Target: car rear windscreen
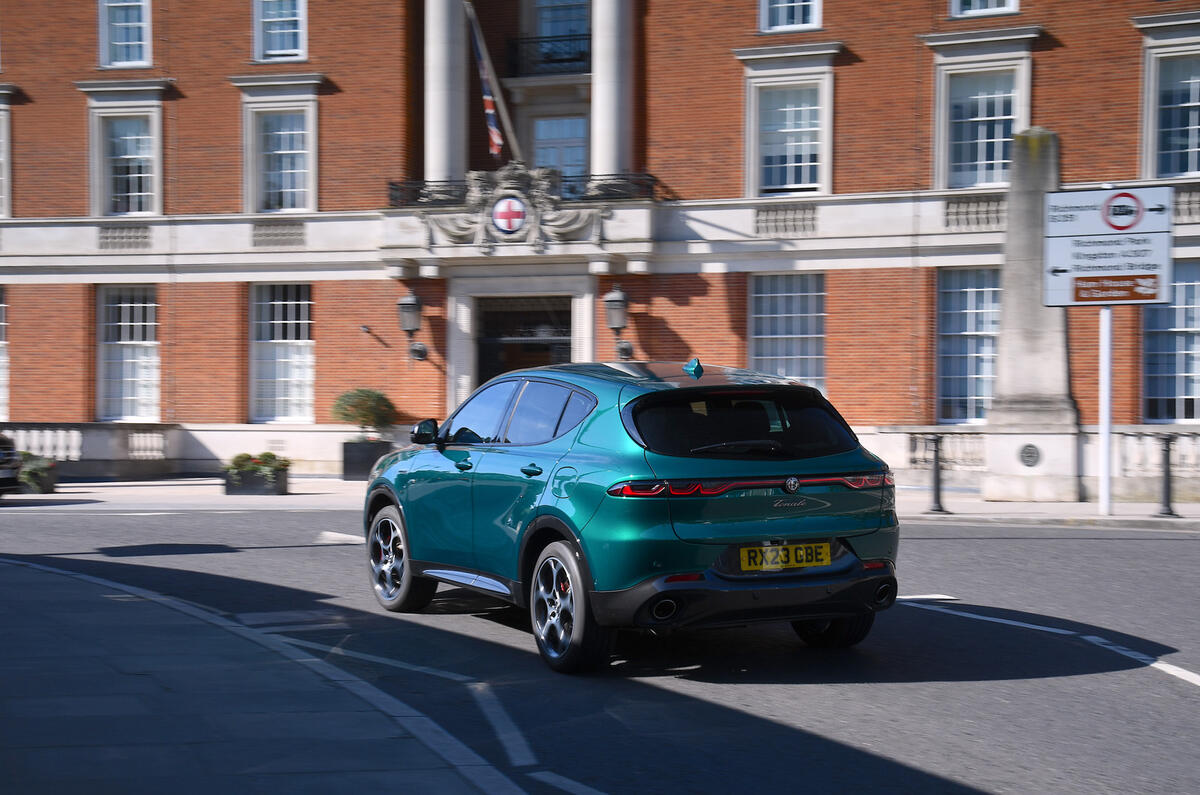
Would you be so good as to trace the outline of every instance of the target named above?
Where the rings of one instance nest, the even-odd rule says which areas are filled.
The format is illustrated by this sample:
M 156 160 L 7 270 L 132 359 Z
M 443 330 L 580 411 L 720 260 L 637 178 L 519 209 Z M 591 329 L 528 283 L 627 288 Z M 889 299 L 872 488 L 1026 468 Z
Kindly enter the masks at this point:
M 645 446 L 653 452 L 675 456 L 744 458 L 809 458 L 845 452 L 856 448 L 859 444 L 844 422 L 817 392 L 804 388 L 748 391 L 702 391 L 692 390 L 651 395 L 635 404 L 631 413 L 633 423 Z

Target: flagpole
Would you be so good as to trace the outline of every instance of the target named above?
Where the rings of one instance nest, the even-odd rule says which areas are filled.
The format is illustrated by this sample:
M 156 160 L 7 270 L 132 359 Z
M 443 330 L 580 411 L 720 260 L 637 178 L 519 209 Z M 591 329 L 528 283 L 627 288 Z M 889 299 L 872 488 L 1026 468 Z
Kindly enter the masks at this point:
M 515 160 L 523 161 L 519 143 L 509 116 L 503 96 L 503 89 L 496 77 L 495 71 L 474 9 L 471 0 L 463 0 L 464 7 L 469 21 L 474 31 L 489 80 L 493 87 L 493 96 L 508 139 L 508 144 Z

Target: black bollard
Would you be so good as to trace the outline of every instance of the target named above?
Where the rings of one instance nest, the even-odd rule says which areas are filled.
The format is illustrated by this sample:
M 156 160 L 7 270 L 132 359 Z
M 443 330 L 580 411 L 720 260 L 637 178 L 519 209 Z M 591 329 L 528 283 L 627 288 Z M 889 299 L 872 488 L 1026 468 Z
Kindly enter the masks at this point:
M 932 500 L 930 507 L 925 513 L 930 514 L 946 514 L 950 512 L 943 508 L 941 501 L 941 470 L 940 455 L 941 435 L 929 435 L 926 440 L 932 443 L 932 482 L 931 486 Z
M 1161 494 L 1162 502 L 1159 512 L 1154 516 L 1165 517 L 1176 517 L 1180 516 L 1172 508 L 1172 498 L 1170 456 L 1171 445 L 1175 437 L 1170 434 L 1165 434 L 1161 437 L 1162 447 L 1162 490 Z

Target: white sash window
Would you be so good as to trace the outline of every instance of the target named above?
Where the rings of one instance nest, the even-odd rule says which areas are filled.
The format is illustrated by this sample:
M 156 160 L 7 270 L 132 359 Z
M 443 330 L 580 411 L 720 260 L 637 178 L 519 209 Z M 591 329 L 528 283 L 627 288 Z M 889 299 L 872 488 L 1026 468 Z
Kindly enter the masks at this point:
M 159 422 L 159 353 L 156 291 L 154 286 L 113 286 L 101 288 L 99 306 L 100 359 L 99 374 L 99 414 L 101 420 Z
M 938 272 L 937 357 L 937 420 L 942 423 L 968 423 L 984 421 L 992 399 L 996 365 L 996 345 L 999 325 L 1000 305 L 999 269 L 990 268 L 980 269 L 945 269 Z
M 308 423 L 313 422 L 314 360 L 311 308 L 311 286 L 306 284 L 269 284 L 253 286 L 251 325 L 251 419 L 256 422 L 295 422 Z
M 824 275 L 820 273 L 753 276 L 751 288 L 750 337 L 751 348 L 750 368 L 764 372 L 796 378 L 823 391 L 825 386 L 825 357 L 824 344 L 825 298 Z

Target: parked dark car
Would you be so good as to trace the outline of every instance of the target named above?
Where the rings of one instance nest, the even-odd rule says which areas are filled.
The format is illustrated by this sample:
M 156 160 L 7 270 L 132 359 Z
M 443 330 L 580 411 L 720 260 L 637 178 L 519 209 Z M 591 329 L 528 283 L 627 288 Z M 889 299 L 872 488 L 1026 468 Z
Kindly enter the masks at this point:
M 21 488 L 19 479 L 21 468 L 22 459 L 13 442 L 8 436 L 0 433 L 0 494 L 20 492 Z
M 411 430 L 412 445 L 380 458 L 370 476 L 364 511 L 368 575 L 379 604 L 391 611 L 419 611 L 431 601 L 440 582 L 466 587 L 529 609 L 537 647 L 546 664 L 558 671 L 576 671 L 606 661 L 611 635 L 619 628 L 661 631 L 787 620 L 804 642 L 817 647 L 848 647 L 866 638 L 877 612 L 893 605 L 898 537 L 893 478 L 885 463 L 864 449 L 843 418 L 818 391 L 778 376 L 693 363 L 568 364 L 506 373 L 481 386 L 444 424 L 425 419 Z

